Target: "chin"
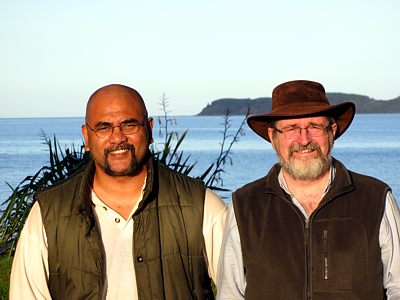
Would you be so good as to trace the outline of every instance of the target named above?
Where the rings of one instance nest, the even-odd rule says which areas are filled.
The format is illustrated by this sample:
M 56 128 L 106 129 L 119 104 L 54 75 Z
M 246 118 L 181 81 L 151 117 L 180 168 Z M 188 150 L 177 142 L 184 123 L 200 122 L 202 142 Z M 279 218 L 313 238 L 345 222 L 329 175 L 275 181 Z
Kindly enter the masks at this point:
M 318 157 L 303 159 L 290 159 L 286 161 L 281 161 L 281 165 L 284 170 L 293 178 L 297 180 L 304 180 L 308 181 L 311 180 L 315 180 L 323 176 L 329 169 L 330 164 L 330 160 L 328 157 L 322 158 L 324 157 L 316 156 Z
M 112 165 L 106 164 L 105 165 L 103 168 L 104 172 L 109 175 L 112 176 L 132 176 L 136 174 L 137 174 L 139 167 L 138 169 L 138 165 L 136 162 L 132 162 L 131 165 L 117 168 L 118 167 L 113 167 Z

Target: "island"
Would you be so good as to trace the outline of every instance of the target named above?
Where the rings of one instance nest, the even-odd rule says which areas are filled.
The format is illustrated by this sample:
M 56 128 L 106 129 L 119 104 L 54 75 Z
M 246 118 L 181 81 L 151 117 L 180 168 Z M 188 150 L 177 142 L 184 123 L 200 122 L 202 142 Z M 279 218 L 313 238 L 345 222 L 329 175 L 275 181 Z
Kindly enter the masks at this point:
M 271 97 L 262 97 L 253 99 L 247 98 L 226 98 L 215 100 L 202 109 L 198 116 L 223 115 L 228 111 L 230 115 L 245 115 L 250 107 L 250 114 L 261 114 L 271 112 Z M 326 93 L 327 96 L 331 104 L 336 104 L 349 101 L 356 103 L 356 113 L 400 113 L 400 96 L 394 99 L 388 100 L 376 100 L 367 96 L 354 94 L 338 93 Z

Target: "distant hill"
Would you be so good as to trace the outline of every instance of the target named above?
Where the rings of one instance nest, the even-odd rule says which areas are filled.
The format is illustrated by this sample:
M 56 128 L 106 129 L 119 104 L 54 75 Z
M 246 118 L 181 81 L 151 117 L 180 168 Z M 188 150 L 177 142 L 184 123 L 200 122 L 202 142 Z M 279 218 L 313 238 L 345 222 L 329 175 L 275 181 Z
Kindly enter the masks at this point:
M 228 98 L 220 99 L 213 101 L 204 108 L 202 110 L 198 115 L 200 116 L 211 115 L 224 115 L 228 108 L 231 115 L 245 115 L 249 105 L 252 114 L 261 114 L 271 112 L 271 98 L 267 97 L 253 99 L 248 98 L 242 99 Z M 327 96 L 331 104 L 337 104 L 343 102 L 350 101 L 356 103 L 356 113 L 400 113 L 400 96 L 391 100 L 376 100 L 362 95 L 339 93 L 327 93 Z

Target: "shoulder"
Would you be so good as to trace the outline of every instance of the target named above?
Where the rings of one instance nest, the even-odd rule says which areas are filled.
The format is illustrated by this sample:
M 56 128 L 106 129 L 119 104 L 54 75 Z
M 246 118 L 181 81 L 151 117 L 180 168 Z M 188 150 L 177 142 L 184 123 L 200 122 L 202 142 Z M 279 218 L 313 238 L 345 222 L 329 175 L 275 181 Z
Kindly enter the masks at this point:
M 39 205 L 42 212 L 42 216 L 48 218 L 54 218 L 62 212 L 62 214 L 70 214 L 75 208 L 79 206 L 84 194 L 88 194 L 90 190 L 88 170 L 90 166 L 86 166 L 69 177 L 56 183 L 53 185 L 36 193 L 35 198 Z
M 387 188 L 389 188 L 387 184 L 377 178 L 363 174 L 352 171 L 347 169 L 345 165 L 341 162 L 339 160 L 333 159 L 333 163 L 335 168 L 336 168 L 337 175 L 341 176 L 347 173 L 350 177 L 353 183 L 357 185 L 362 185 L 368 188 L 368 187 L 374 189 L 378 187 Z
M 246 194 L 251 193 L 249 194 L 261 192 L 265 190 L 267 180 L 267 176 L 265 176 L 263 177 L 258 179 L 249 183 L 248 183 L 241 187 L 236 190 L 233 194 L 236 195 Z
M 53 185 L 42 190 L 36 193 L 39 198 L 46 197 L 52 195 L 63 193 L 68 190 L 75 186 L 79 181 L 79 176 L 75 175 L 69 178 L 64 179 L 58 182 Z
M 161 162 L 156 161 L 154 162 L 157 167 L 158 171 L 158 174 L 161 176 L 170 176 L 179 180 L 185 180 L 191 182 L 195 182 L 204 186 L 204 185 L 203 181 L 197 178 L 194 178 L 187 175 L 181 173 L 161 163 Z
M 218 196 L 215 192 L 208 188 L 206 189 L 205 198 L 205 211 L 206 211 L 219 214 L 227 210 L 227 206 L 220 196 Z
M 73 188 L 81 182 L 84 176 L 85 170 L 86 172 L 86 167 L 84 167 L 76 172 L 72 175 L 68 177 L 57 182 L 49 187 L 37 192 L 37 196 L 40 198 L 41 197 L 45 197 L 49 195 L 63 193 L 67 190 Z
M 349 171 L 350 174 L 352 178 L 355 183 L 362 184 L 370 188 L 374 189 L 378 187 L 388 189 L 389 187 L 386 183 L 379 179 L 371 176 L 366 175 L 351 171 Z
M 349 177 L 351 182 L 355 185 L 356 188 L 361 188 L 364 190 L 369 191 L 367 190 L 377 191 L 381 190 L 385 195 L 390 188 L 386 183 L 382 181 L 377 178 L 363 174 L 358 173 L 347 169 L 344 164 L 334 158 L 333 162 L 337 173 L 335 179 L 337 176 L 342 177 L 341 180 L 346 180 L 347 175 L 345 174 L 347 173 Z
M 182 207 L 182 205 L 197 206 L 202 210 L 204 204 L 206 187 L 201 180 L 192 178 L 175 171 L 156 161 L 154 163 L 154 168 L 150 169 L 153 175 L 149 176 L 152 178 L 152 184 L 151 189 L 156 190 L 159 196 L 159 201 L 165 201 L 165 203 L 175 203 L 178 201 Z
M 203 181 L 199 179 L 190 177 L 172 169 L 166 166 L 161 163 L 156 161 L 155 164 L 155 168 L 158 174 L 158 179 L 160 186 L 170 189 L 173 185 L 177 188 L 177 192 L 180 193 L 186 192 L 190 192 L 195 194 L 200 193 L 202 198 L 204 199 L 204 194 L 206 188 Z
M 267 181 L 267 177 L 263 177 L 247 184 L 236 190 L 232 195 L 232 203 L 236 211 L 247 211 L 251 208 L 253 209 L 257 209 L 259 202 L 260 197 L 265 194 L 266 190 Z
M 223 200 L 213 191 L 207 188 L 206 190 L 204 206 L 203 229 L 203 233 L 209 232 L 213 228 L 220 232 L 221 232 L 221 238 L 225 222 L 227 211 L 227 206 Z
M 263 193 L 267 190 L 267 186 L 269 190 L 270 189 L 275 186 L 279 186 L 278 177 L 279 172 L 281 167 L 277 164 L 275 164 L 269 171 L 267 175 L 263 177 L 246 184 L 238 189 L 234 192 L 234 195 L 261 193 Z

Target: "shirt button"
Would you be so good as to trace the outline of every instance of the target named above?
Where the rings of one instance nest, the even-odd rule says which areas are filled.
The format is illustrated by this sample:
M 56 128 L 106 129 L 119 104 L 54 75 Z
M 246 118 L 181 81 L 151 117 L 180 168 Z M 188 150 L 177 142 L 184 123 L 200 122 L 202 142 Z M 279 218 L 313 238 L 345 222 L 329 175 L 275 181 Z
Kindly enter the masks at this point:
M 119 218 L 115 218 L 115 223 L 120 223 L 120 219 Z
M 142 256 L 138 256 L 137 259 L 137 261 L 140 263 L 144 261 L 142 260 L 144 260 Z

